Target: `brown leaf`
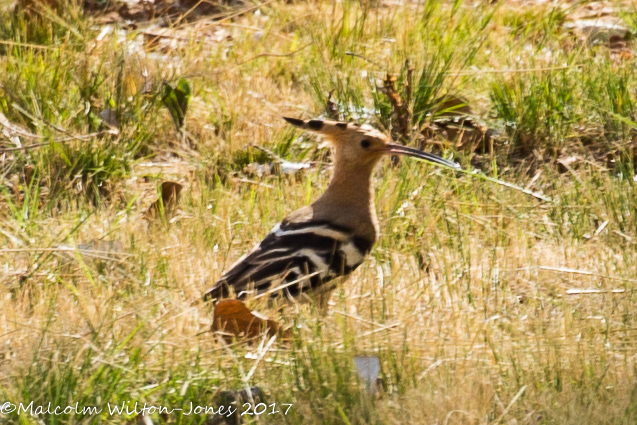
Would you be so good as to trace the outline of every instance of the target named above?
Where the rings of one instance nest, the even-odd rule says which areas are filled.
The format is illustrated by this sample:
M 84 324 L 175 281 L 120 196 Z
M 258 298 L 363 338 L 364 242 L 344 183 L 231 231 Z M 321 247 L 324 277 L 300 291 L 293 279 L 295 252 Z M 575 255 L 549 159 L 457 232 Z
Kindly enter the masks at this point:
M 180 193 L 183 188 L 181 184 L 174 182 L 163 182 L 161 186 L 161 198 L 151 205 L 151 206 L 147 212 L 148 215 L 153 216 L 158 216 L 162 208 L 165 214 L 169 213 L 175 210 L 179 202 Z
M 226 334 L 222 336 L 227 340 L 232 338 L 230 336 L 252 338 L 257 336 L 266 331 L 269 336 L 275 335 L 279 330 L 279 326 L 275 321 L 264 318 L 249 310 L 242 301 L 234 299 L 225 299 L 218 302 L 215 307 L 213 323 L 211 327 L 211 332 L 222 332 Z
M 34 166 L 30 165 L 26 165 L 24 169 L 24 178 L 26 186 L 29 187 L 31 184 L 32 179 L 34 171 Z
M 173 182 L 163 182 L 161 189 L 162 193 L 161 194 L 164 206 L 169 205 L 173 203 L 175 204 L 179 202 L 180 193 L 183 187 L 181 184 Z

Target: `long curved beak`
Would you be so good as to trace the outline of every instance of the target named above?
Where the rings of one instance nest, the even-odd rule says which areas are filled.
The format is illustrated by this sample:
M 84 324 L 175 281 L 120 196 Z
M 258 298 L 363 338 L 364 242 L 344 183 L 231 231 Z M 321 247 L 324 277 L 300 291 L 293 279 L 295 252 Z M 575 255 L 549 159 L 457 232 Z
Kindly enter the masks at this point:
M 388 144 L 385 149 L 385 153 L 389 154 L 402 155 L 408 156 L 419 159 L 435 163 L 449 167 L 453 169 L 461 169 L 460 165 L 454 162 L 445 159 L 437 155 L 433 154 L 427 153 L 423 151 L 405 146 L 396 144 Z

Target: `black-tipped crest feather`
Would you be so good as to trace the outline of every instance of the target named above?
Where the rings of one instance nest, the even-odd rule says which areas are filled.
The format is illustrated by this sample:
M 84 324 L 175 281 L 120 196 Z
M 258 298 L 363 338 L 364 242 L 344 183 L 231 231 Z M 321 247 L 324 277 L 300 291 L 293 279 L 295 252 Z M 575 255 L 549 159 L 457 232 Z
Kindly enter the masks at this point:
M 310 120 L 307 124 L 310 129 L 315 130 L 317 131 L 322 129 L 324 125 L 324 121 L 320 120 Z
M 287 122 L 295 126 L 299 127 L 303 127 L 305 126 L 305 122 L 303 120 L 294 118 L 287 117 L 283 117 Z

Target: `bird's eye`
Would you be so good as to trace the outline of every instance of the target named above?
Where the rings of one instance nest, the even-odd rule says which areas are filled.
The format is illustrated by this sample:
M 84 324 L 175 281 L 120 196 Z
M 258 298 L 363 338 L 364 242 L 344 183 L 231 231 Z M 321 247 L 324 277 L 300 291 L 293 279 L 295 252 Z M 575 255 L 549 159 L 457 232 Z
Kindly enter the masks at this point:
M 366 149 L 370 147 L 371 143 L 369 140 L 362 140 L 360 145 L 361 145 L 362 148 Z

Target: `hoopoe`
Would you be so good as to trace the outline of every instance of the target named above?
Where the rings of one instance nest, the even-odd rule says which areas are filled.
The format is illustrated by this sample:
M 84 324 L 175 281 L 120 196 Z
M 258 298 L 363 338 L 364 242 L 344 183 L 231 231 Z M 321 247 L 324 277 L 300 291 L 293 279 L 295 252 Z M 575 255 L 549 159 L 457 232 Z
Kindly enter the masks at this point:
M 251 251 L 236 262 L 204 296 L 205 300 L 229 297 L 231 286 L 238 299 L 270 293 L 270 298 L 283 295 L 291 301 L 309 301 L 308 295 L 315 299 L 321 312 L 325 312 L 330 293 L 336 288 L 336 278 L 348 276 L 361 264 L 376 242 L 379 227 L 375 209 L 372 176 L 374 167 L 384 155 L 404 155 L 422 159 L 458 169 L 459 165 L 435 155 L 393 143 L 382 133 L 368 125 L 332 121 L 314 120 L 307 121 L 284 117 L 286 121 L 295 126 L 324 136 L 333 145 L 334 159 L 334 170 L 332 179 L 325 193 L 310 205 L 292 212 L 279 224 Z

